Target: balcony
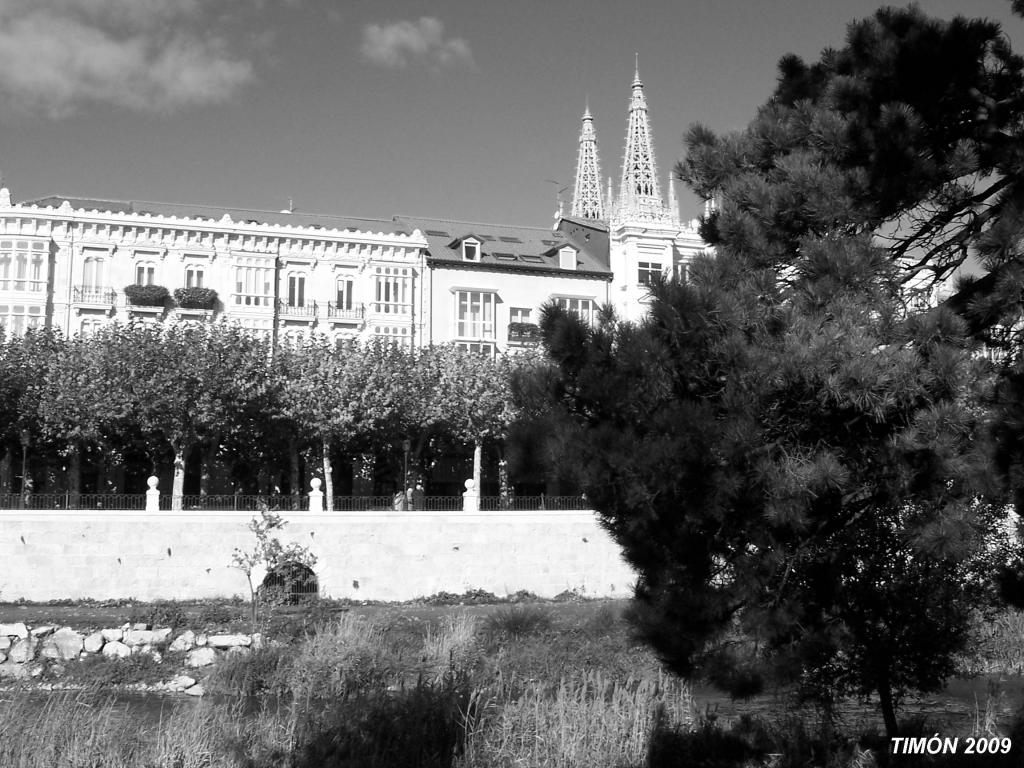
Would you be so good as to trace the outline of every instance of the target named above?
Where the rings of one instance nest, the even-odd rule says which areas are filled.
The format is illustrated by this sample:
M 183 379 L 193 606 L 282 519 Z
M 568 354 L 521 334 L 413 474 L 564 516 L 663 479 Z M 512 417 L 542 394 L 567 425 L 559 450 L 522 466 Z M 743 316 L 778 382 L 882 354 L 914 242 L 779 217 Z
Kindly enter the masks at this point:
M 72 292 L 72 303 L 75 308 L 76 314 L 81 314 L 81 310 L 100 310 L 112 315 L 115 307 L 117 294 L 115 290 L 109 287 L 87 286 L 74 286 Z
M 541 340 L 541 332 L 539 326 L 533 323 L 513 322 L 508 325 L 508 342 L 509 346 L 523 347 L 530 347 L 537 346 Z
M 277 303 L 278 316 L 283 320 L 296 320 L 306 322 L 311 326 L 316 322 L 318 312 L 316 302 L 302 305 L 290 305 L 284 300 L 279 299 Z
M 329 322 L 336 325 L 347 324 L 357 325 L 363 322 L 365 314 L 365 305 L 361 304 L 355 305 L 351 308 L 339 308 L 335 302 L 329 302 L 327 306 L 327 318 Z

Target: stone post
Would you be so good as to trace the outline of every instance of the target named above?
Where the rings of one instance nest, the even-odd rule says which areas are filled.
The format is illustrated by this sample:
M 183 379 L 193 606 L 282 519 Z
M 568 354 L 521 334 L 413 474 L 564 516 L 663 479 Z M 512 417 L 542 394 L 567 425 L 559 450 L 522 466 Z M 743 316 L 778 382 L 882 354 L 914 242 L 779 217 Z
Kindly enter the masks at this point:
M 473 479 L 466 479 L 465 484 L 466 491 L 463 494 L 463 511 L 468 512 L 479 512 L 479 492 Z
M 311 480 L 311 490 L 309 494 L 309 512 L 319 513 L 323 511 L 323 493 L 320 489 L 322 482 L 318 477 Z
M 159 512 L 159 501 L 160 493 L 157 487 L 159 481 L 157 476 L 150 476 L 147 481 L 149 489 L 146 493 L 146 512 Z

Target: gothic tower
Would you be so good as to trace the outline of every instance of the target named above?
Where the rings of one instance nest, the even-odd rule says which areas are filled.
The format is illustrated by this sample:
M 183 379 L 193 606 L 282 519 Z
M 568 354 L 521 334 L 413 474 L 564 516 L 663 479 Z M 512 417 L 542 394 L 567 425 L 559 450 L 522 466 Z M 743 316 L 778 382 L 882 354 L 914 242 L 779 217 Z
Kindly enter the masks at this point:
M 632 86 L 618 205 L 615 218 L 624 221 L 646 221 L 664 223 L 671 223 L 674 217 L 665 205 L 658 186 L 652 136 L 648 114 L 647 103 L 637 65 Z
M 588 106 L 583 114 L 579 145 L 575 184 L 571 215 L 579 218 L 600 220 L 604 219 L 605 214 L 600 185 L 601 179 L 594 122 Z

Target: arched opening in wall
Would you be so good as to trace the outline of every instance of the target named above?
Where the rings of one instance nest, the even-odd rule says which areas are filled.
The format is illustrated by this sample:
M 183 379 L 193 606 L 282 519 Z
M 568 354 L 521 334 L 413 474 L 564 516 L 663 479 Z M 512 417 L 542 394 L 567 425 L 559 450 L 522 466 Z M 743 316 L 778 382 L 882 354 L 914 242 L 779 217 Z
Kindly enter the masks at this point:
M 268 572 L 264 579 L 260 588 L 263 599 L 287 605 L 295 605 L 314 599 L 318 596 L 318 579 L 312 569 L 307 566 L 297 563 L 285 563 Z

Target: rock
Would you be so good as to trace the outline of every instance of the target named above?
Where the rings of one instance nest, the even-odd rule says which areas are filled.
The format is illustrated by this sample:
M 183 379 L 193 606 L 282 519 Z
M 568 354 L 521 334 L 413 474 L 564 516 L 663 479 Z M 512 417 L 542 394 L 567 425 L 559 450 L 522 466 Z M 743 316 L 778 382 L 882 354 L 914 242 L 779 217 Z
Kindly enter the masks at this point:
M 111 657 L 121 658 L 125 658 L 131 655 L 131 649 L 129 646 L 117 641 L 113 641 L 105 644 L 102 649 L 102 653 L 104 657 L 113 658 Z
M 104 645 L 105 639 L 102 632 L 93 632 L 84 639 L 83 643 L 83 647 L 86 652 L 92 653 L 96 653 L 100 651 Z
M 186 675 L 178 675 L 168 682 L 166 686 L 169 690 L 182 691 L 195 685 L 196 683 L 195 679 Z
M 43 665 L 35 663 L 28 666 L 29 674 L 30 677 L 36 678 L 41 676 L 44 670 Z
M 100 630 L 104 640 L 109 642 L 114 641 L 121 641 L 123 637 L 123 629 L 119 628 L 113 628 L 107 629 Z
M 226 652 L 226 656 L 230 657 L 239 656 L 243 656 L 247 655 L 251 653 L 251 649 L 249 647 L 241 646 L 233 646 L 228 648 Z
M 24 679 L 29 677 L 29 666 L 25 664 L 19 664 L 9 660 L 0 664 L 0 679 Z
M 190 630 L 186 630 L 173 641 L 169 647 L 169 651 L 173 652 L 180 651 L 188 651 L 195 647 L 196 636 L 194 632 Z
M 262 633 L 256 632 L 258 633 L 253 633 L 251 637 L 252 643 L 251 647 L 255 650 L 259 650 L 263 644 L 263 637 Z
M 211 635 L 208 639 L 208 644 L 216 648 L 227 648 L 239 646 L 250 646 L 252 638 L 248 635 L 236 634 L 227 634 L 225 635 Z
M 34 637 L 41 638 L 53 633 L 56 629 L 56 625 L 41 625 L 30 630 L 30 634 Z
M 6 653 L 2 651 L 0 651 L 0 664 L 4 663 L 6 661 L 7 657 Z
M 149 630 L 137 630 L 133 629 L 125 632 L 121 642 L 131 646 L 152 645 L 156 640 L 157 634 Z
M 184 694 L 192 696 L 198 696 L 200 697 L 204 695 L 205 691 L 202 684 L 196 684 L 184 690 Z
M 201 647 L 207 645 L 208 639 L 208 635 L 200 633 L 195 636 L 195 645 Z
M 146 623 L 135 623 L 130 626 L 131 630 L 140 631 L 147 631 L 150 629 L 150 625 Z
M 163 643 L 169 639 L 173 630 L 169 627 L 165 628 L 159 629 L 154 629 L 154 643 Z
M 187 667 L 196 668 L 213 664 L 216 659 L 216 651 L 211 647 L 201 647 L 191 651 L 186 655 L 185 664 Z
M 0 636 L 15 636 L 21 639 L 28 637 L 28 631 L 26 625 L 22 622 L 16 622 L 18 623 L 0 624 Z
M 11 646 L 12 642 L 10 637 L 4 635 L 0 635 L 0 650 L 5 651 Z
M 77 658 L 83 647 L 83 636 L 68 627 L 64 627 L 45 638 L 42 644 L 41 655 L 47 658 L 66 660 Z
M 37 642 L 34 638 L 19 639 L 20 640 L 13 644 L 7 654 L 9 660 L 17 664 L 23 664 L 29 662 L 35 657 L 35 653 Z

